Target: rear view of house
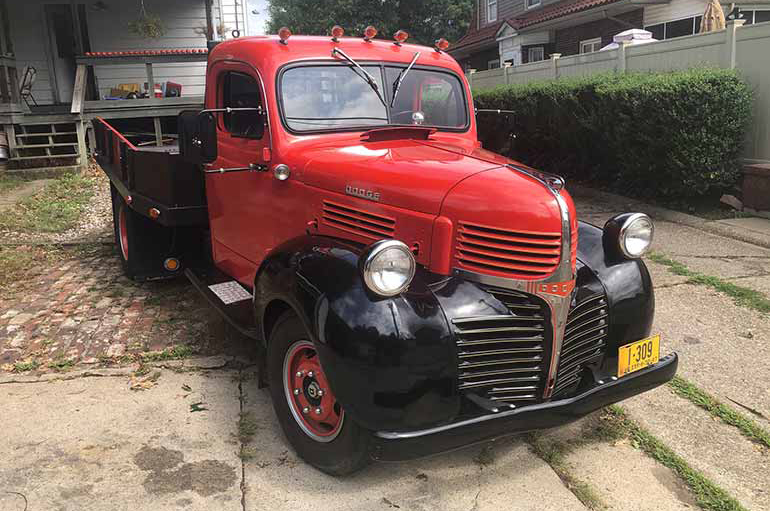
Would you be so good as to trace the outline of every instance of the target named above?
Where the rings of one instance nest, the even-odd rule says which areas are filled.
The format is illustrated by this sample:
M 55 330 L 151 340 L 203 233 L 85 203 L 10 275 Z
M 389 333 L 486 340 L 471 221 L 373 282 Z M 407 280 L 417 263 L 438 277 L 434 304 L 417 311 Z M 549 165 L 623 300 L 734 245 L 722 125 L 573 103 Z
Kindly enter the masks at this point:
M 635 28 L 649 30 L 655 39 L 664 40 L 699 33 L 702 16 L 709 0 L 476 0 L 474 15 L 468 33 L 456 43 L 450 51 L 465 69 L 485 70 L 500 67 L 505 63 L 517 65 L 543 60 L 556 53 L 564 56 L 598 51 L 611 42 L 614 35 L 626 30 Z M 726 14 L 735 5 L 739 7 L 747 24 L 770 21 L 770 5 L 747 2 L 722 2 Z

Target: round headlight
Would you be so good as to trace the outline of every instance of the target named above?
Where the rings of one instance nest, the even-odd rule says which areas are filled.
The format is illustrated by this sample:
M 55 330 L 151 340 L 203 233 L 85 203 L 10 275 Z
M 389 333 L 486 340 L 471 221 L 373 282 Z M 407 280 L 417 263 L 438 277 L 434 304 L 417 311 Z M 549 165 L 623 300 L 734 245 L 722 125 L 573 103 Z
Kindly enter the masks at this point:
M 382 240 L 371 245 L 364 257 L 362 268 L 363 279 L 369 289 L 380 296 L 394 296 L 404 292 L 413 279 L 416 268 L 416 263 L 413 255 L 405 244 L 396 240 Z
M 653 241 L 654 227 L 652 220 L 646 214 L 640 213 L 636 213 L 629 216 L 621 226 L 619 236 L 619 241 L 620 249 L 625 256 L 631 258 L 638 258 L 644 255 L 649 249 Z

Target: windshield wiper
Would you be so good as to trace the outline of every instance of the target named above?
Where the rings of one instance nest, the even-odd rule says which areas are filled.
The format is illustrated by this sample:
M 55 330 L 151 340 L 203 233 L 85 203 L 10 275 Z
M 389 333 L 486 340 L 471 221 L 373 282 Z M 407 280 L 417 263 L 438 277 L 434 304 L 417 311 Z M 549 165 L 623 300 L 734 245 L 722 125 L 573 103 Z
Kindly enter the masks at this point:
M 335 47 L 332 51 L 332 56 L 338 54 L 348 62 L 363 73 L 363 75 L 358 74 L 367 82 L 377 95 L 377 96 L 385 107 L 387 108 L 387 104 L 381 93 L 377 84 L 374 78 L 354 60 L 341 50 Z
M 391 109 L 394 106 L 398 92 L 399 92 L 401 85 L 406 75 L 411 69 L 420 55 L 420 52 L 416 52 L 413 58 L 408 67 L 401 71 L 398 76 L 396 81 L 394 82 L 393 89 L 392 100 L 390 106 Z

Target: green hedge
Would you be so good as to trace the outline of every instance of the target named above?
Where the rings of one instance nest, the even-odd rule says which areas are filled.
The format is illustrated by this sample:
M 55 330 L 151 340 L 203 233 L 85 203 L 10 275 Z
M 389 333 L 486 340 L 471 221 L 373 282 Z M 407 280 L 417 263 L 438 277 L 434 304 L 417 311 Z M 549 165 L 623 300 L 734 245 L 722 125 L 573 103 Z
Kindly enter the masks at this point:
M 595 75 L 587 77 L 500 87 L 474 93 L 475 107 L 514 110 L 514 115 L 478 114 L 479 136 L 486 148 L 503 153 L 538 168 L 583 181 L 596 183 L 628 195 L 676 199 L 717 194 L 734 187 L 740 176 L 740 156 L 751 112 L 752 92 L 734 71 L 713 69 L 693 69 L 681 72 Z

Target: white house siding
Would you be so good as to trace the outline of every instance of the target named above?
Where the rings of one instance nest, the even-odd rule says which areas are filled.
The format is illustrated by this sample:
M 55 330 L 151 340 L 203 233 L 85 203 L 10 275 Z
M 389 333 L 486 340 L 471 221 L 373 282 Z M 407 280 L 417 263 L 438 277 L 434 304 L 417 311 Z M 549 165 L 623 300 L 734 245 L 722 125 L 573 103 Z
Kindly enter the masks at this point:
M 48 56 L 48 44 L 49 40 L 46 34 L 43 13 L 42 1 L 36 0 L 29 0 L 22 2 L 16 1 L 6 2 L 10 23 L 11 37 L 16 58 L 19 80 L 21 80 L 24 67 L 33 66 L 37 71 L 37 77 L 32 90 L 34 98 L 38 103 L 45 104 L 52 103 L 54 99 L 49 71 Z
M 101 11 L 91 9 L 92 1 L 85 2 L 87 16 L 91 50 L 104 52 L 138 50 L 204 48 L 206 44 L 205 30 L 206 24 L 204 0 L 144 0 L 148 13 L 159 16 L 163 21 L 166 34 L 156 39 L 144 39 L 133 34 L 128 29 L 128 24 L 137 18 L 139 10 L 139 0 L 106 0 L 107 8 Z M 14 48 L 20 74 L 24 66 L 31 65 L 37 69 L 37 78 L 32 91 L 39 104 L 48 104 L 54 101 L 53 83 L 49 71 L 50 40 L 45 32 L 43 5 L 57 3 L 70 4 L 67 0 L 27 0 L 7 2 Z M 153 67 L 156 82 L 172 81 L 181 84 L 183 95 L 203 95 L 205 86 L 205 61 L 200 63 L 158 64 Z M 108 95 L 111 89 L 121 83 L 136 83 L 142 86 L 146 81 L 146 70 L 144 65 L 94 66 L 100 97 Z M 235 0 L 213 0 L 213 15 L 216 23 L 223 11 L 225 25 L 230 28 L 225 35 L 229 39 L 235 26 Z M 244 36 L 243 24 L 244 16 L 243 8 L 244 0 L 237 0 L 239 5 L 239 22 Z
M 672 0 L 668 4 L 656 4 L 645 6 L 644 11 L 644 26 L 700 15 L 704 13 L 709 0 Z

